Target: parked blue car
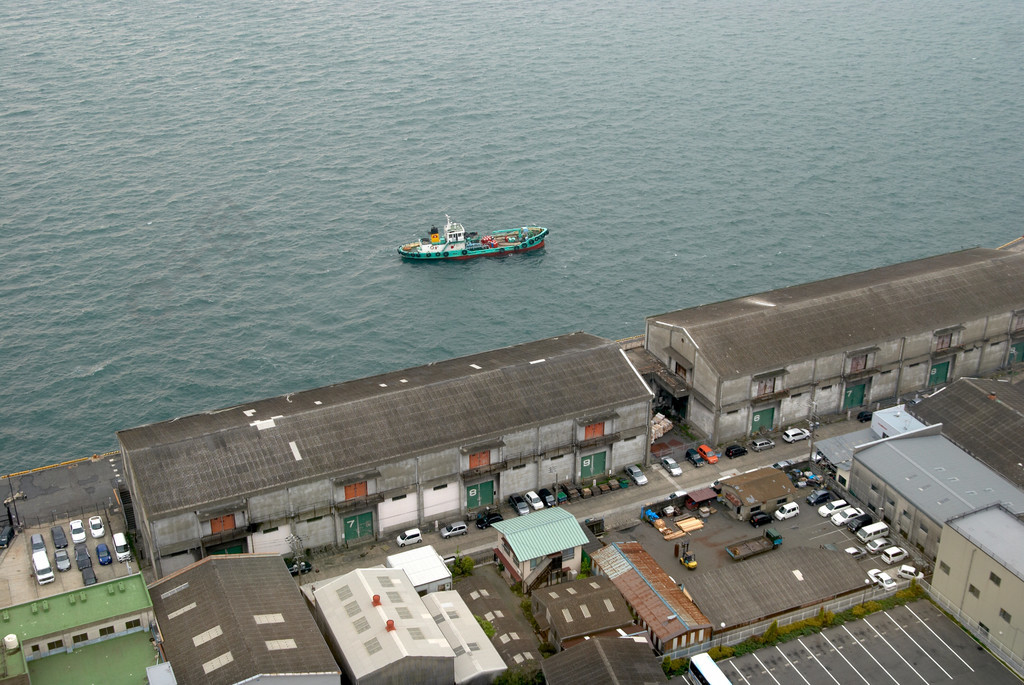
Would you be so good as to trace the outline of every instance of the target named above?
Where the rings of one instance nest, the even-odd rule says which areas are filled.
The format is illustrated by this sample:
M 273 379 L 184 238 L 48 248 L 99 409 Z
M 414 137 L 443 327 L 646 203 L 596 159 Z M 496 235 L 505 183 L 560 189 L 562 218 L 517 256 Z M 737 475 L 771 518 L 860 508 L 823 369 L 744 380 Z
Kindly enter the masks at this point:
M 100 543 L 96 549 L 97 557 L 100 565 L 108 565 L 112 563 L 112 559 L 108 547 L 105 543 Z

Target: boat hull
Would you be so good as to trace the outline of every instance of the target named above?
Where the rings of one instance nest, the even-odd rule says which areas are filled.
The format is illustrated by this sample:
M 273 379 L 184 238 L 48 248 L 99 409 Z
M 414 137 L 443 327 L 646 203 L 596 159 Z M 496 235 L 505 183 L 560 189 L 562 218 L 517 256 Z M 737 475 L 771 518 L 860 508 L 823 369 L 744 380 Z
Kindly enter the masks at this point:
M 491 240 L 490 244 L 464 242 L 432 244 L 425 241 L 400 246 L 397 251 L 402 258 L 413 261 L 459 261 L 473 259 L 480 257 L 496 257 L 533 251 L 543 248 L 549 229 L 538 227 L 525 227 L 518 229 L 499 231 L 486 238 Z

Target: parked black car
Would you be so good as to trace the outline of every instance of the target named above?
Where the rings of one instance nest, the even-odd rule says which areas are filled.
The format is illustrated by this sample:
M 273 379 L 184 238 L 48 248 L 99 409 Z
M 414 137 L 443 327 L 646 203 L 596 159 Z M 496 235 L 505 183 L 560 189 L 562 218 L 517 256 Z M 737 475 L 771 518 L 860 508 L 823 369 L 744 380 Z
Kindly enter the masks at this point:
M 772 522 L 772 517 L 766 513 L 761 511 L 759 511 L 751 514 L 749 521 L 751 526 L 755 527 L 755 528 Z
M 746 448 L 738 444 L 734 444 L 727 447 L 724 453 L 726 457 L 731 459 L 742 456 L 747 454 L 748 452 Z
M 92 566 L 91 556 L 85 543 L 75 544 L 75 556 L 77 567 L 79 571 Z
M 543 488 L 538 491 L 538 496 L 540 497 L 547 507 L 554 507 L 556 504 L 556 500 L 554 496 L 548 488 Z
M 62 527 L 58 525 L 51 528 L 51 534 L 55 548 L 61 549 L 68 547 L 68 541 Z
M 857 416 L 857 420 L 860 422 L 866 422 L 871 421 L 874 412 L 865 410 L 866 411 L 860 411 Z
M 97 579 L 93 570 L 91 566 L 81 569 L 83 579 L 83 583 L 86 587 L 97 583 Z
M 15 535 L 15 531 L 13 527 L 5 525 L 0 533 L 0 548 L 5 548 L 9 547 Z
M 691 448 L 687 450 L 685 454 L 685 458 L 692 464 L 696 467 L 703 466 L 706 462 L 696 450 Z
M 477 528 L 484 529 L 490 527 L 492 524 L 503 520 L 502 515 L 496 511 L 484 511 L 486 512 L 481 512 L 477 515 L 476 524 Z
M 856 533 L 861 528 L 872 523 L 874 518 L 869 514 L 866 513 L 859 516 L 857 516 L 849 520 L 846 525 L 851 532 Z
M 821 505 L 831 500 L 831 493 L 827 490 L 821 489 L 823 490 L 816 490 L 807 496 L 806 500 L 809 505 Z
M 311 563 L 303 559 L 297 560 L 290 558 L 286 558 L 285 562 L 288 567 L 289 571 L 292 576 L 308 573 L 313 570 Z

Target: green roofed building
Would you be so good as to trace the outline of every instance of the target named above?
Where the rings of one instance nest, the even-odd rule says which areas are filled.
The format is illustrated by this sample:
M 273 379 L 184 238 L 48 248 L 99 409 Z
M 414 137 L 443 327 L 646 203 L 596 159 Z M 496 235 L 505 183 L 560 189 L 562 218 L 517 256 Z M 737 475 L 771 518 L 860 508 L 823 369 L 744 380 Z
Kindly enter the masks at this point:
M 4 636 L 3 666 L 0 670 L 0 683 L 30 683 L 34 685 L 76 682 L 131 683 L 146 682 L 146 668 L 159 663 L 159 655 L 151 640 L 150 628 L 154 620 L 153 606 L 142 575 L 130 576 L 2 609 L 0 613 L 0 635 Z
M 574 578 L 580 572 L 582 548 L 588 541 L 586 534 L 573 515 L 561 508 L 548 508 L 509 520 L 498 522 L 492 525 L 502 536 L 494 552 L 506 575 L 512 582 L 522 582 L 524 593 L 547 582 L 556 582 L 563 577 Z

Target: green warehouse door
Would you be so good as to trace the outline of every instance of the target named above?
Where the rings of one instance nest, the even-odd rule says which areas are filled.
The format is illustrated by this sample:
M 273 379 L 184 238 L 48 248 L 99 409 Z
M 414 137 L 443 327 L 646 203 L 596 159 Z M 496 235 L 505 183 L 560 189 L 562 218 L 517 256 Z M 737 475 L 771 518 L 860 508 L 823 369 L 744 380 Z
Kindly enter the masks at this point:
M 864 405 L 864 401 L 866 389 L 866 384 L 859 384 L 859 385 L 847 387 L 844 396 L 844 409 L 850 409 Z
M 1011 345 L 1009 360 L 1010 363 L 1019 363 L 1024 362 L 1024 341 Z
M 940 364 L 936 364 L 931 367 L 928 385 L 933 386 L 942 384 L 946 382 L 948 375 L 950 362 L 947 361 Z
M 372 537 L 374 533 L 373 526 L 373 514 L 372 511 L 345 518 L 343 522 L 345 540 L 354 540 L 365 537 Z
M 774 408 L 768 408 L 754 412 L 750 431 L 757 434 L 762 428 L 766 431 L 771 431 L 774 421 Z
M 601 474 L 605 471 L 606 463 L 606 453 L 603 452 L 581 457 L 580 477 L 584 479 L 592 477 L 596 475 Z
M 482 483 L 466 486 L 467 500 L 467 508 L 470 509 L 482 506 L 488 506 L 493 504 L 494 500 L 494 485 L 493 481 L 488 481 Z

